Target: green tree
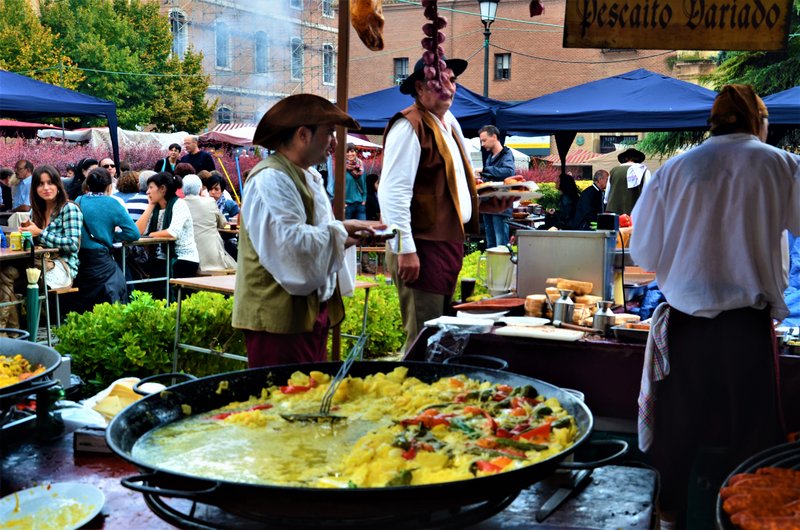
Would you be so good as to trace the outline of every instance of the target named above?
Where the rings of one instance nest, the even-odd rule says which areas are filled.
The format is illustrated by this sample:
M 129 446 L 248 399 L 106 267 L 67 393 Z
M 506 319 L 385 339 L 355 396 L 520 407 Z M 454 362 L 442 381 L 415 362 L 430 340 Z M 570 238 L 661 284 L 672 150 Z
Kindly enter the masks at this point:
M 170 57 L 166 64 L 168 72 L 180 75 L 176 77 L 166 77 L 162 80 L 159 97 L 154 101 L 154 112 L 152 121 L 160 131 L 199 131 L 206 127 L 210 120 L 217 101 L 208 103 L 205 98 L 205 92 L 210 79 L 208 75 L 203 74 L 202 67 L 203 55 L 189 48 L 185 53 L 182 61 L 175 56 Z
M 160 100 L 174 98 L 168 91 L 168 87 L 175 86 L 170 77 L 183 71 L 184 66 L 179 59 L 171 59 L 171 36 L 168 19 L 159 12 L 159 2 L 144 0 L 43 0 L 41 4 L 41 19 L 44 25 L 61 35 L 61 43 L 67 53 L 83 71 L 86 77 L 78 88 L 82 91 L 117 103 L 120 126 L 128 128 L 152 123 L 159 129 L 170 129 L 172 121 L 162 121 L 165 115 L 156 111 Z M 192 79 L 199 91 L 205 92 L 209 79 L 193 75 Z M 201 108 L 194 108 L 188 113 L 203 117 L 206 113 L 206 103 L 200 98 Z M 190 62 L 187 68 L 191 70 L 196 67 Z M 158 113 L 160 121 L 153 121 Z
M 778 52 L 750 51 L 743 52 L 733 51 L 719 52 L 718 67 L 715 71 L 700 80 L 716 90 L 727 84 L 736 83 L 753 85 L 757 93 L 763 97 L 800 85 L 800 0 L 794 0 L 791 16 L 787 50 Z M 639 144 L 639 148 L 648 153 L 668 156 L 675 153 L 677 149 L 684 148 L 701 142 L 705 136 L 705 132 L 691 131 L 649 133 Z M 780 131 L 785 134 L 776 143 L 782 147 L 797 146 L 800 136 L 797 129 Z
M 36 14 L 27 0 L 0 0 L 0 69 L 17 72 L 35 79 L 73 89 L 77 87 L 83 78 L 81 71 L 73 68 L 74 64 L 64 52 L 58 41 L 58 35 L 41 24 Z

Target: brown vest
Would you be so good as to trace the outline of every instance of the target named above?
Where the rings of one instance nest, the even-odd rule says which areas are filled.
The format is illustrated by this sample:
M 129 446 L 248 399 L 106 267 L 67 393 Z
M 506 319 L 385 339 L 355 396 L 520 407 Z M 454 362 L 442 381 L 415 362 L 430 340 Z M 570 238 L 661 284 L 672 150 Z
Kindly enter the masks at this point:
M 262 266 L 250 239 L 241 214 L 240 216 L 240 229 L 232 324 L 234 328 L 282 334 L 310 332 L 321 309 L 316 290 L 307 296 L 292 295 L 280 286 L 269 271 Z M 307 189 L 303 175 L 300 169 L 279 153 L 275 153 L 261 162 L 251 171 L 250 179 L 263 169 L 270 168 L 282 171 L 291 177 L 302 199 L 306 217 L 306 223 L 311 224 L 314 216 L 313 194 Z M 329 317 L 332 326 L 340 323 L 344 316 L 343 304 L 337 287 L 328 303 Z
M 468 158 L 458 137 L 453 133 L 460 152 L 460 160 L 454 161 L 449 154 L 449 149 L 435 120 L 429 113 L 415 103 L 394 116 L 387 125 L 384 136 L 397 120 L 404 117 L 409 120 L 420 142 L 421 154 L 414 185 L 410 210 L 411 216 L 411 227 L 414 238 L 437 241 L 464 241 L 465 232 L 479 233 L 478 199 L 472 170 Z M 465 226 L 461 221 L 454 162 L 463 164 L 472 204 L 472 215 L 470 220 Z

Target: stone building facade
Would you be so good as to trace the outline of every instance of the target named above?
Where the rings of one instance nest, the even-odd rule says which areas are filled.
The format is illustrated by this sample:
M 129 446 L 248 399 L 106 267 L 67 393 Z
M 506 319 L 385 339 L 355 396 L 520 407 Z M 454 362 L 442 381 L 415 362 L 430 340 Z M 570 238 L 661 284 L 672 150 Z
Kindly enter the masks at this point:
M 160 9 L 169 18 L 173 37 L 173 52 L 180 55 L 190 46 L 204 53 L 204 71 L 211 76 L 208 99 L 218 101 L 213 123 L 254 122 L 276 102 L 284 97 L 301 92 L 310 92 L 335 100 L 336 62 L 336 49 L 338 45 L 337 12 L 334 0 L 164 0 Z

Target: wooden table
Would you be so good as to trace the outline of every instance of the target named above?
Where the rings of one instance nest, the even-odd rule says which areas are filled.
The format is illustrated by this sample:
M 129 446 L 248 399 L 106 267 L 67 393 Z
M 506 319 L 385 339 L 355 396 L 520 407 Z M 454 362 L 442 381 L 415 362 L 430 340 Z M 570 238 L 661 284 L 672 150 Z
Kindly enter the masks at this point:
M 159 237 L 144 236 L 133 242 L 122 242 L 122 270 L 123 276 L 127 278 L 126 273 L 126 248 L 133 246 L 143 246 L 174 242 L 177 238 L 167 237 Z M 127 285 L 131 285 L 145 283 L 150 283 L 160 281 L 165 281 L 165 297 L 169 301 L 170 282 L 169 271 L 170 256 L 171 250 L 169 244 L 165 244 L 166 249 L 165 253 L 166 259 L 166 269 L 165 276 L 160 277 L 126 281 Z
M 198 291 L 206 291 L 219 293 L 231 297 L 234 293 L 236 275 L 222 275 L 220 276 L 209 276 L 173 279 L 169 282 L 177 288 L 176 294 L 177 300 L 175 335 L 173 354 L 173 372 L 177 372 L 178 366 L 178 349 L 182 348 L 201 353 L 209 354 L 231 359 L 247 362 L 248 357 L 180 342 L 182 295 L 183 288 Z
M 5 261 L 32 260 L 30 264 L 36 266 L 35 261 L 39 257 L 41 272 L 42 270 L 41 280 L 44 293 L 39 295 L 40 304 L 44 300 L 45 309 L 47 342 L 48 346 L 52 346 L 52 340 L 50 319 L 48 290 L 45 283 L 46 271 L 45 258 L 57 254 L 58 250 L 54 248 L 46 248 L 38 247 L 34 247 L 33 258 L 30 250 L 12 250 L 9 248 L 0 248 L 0 262 Z M 18 300 L 7 302 L 0 302 L 0 308 L 15 305 L 21 305 L 27 301 L 25 296 L 22 300 Z M 23 269 L 19 271 L 27 286 L 25 270 Z M 29 339 L 32 342 L 36 342 L 36 337 L 34 332 Z M 28 314 L 31 314 L 32 308 L 28 307 Z
M 173 372 L 177 372 L 178 362 L 178 351 L 180 347 L 188 350 L 247 362 L 247 357 L 180 342 L 182 294 L 184 289 L 215 292 L 230 296 L 234 295 L 235 279 L 237 275 L 224 275 L 222 276 L 209 276 L 174 279 L 170 280 L 171 284 L 176 287 L 177 304 L 176 315 L 175 336 L 173 352 Z M 365 289 L 365 297 L 361 329 L 358 335 L 348 334 L 342 334 L 343 337 L 350 338 L 359 341 L 365 341 L 367 337 L 368 309 L 369 292 L 371 288 L 378 287 L 378 283 L 363 281 L 356 281 L 356 289 Z

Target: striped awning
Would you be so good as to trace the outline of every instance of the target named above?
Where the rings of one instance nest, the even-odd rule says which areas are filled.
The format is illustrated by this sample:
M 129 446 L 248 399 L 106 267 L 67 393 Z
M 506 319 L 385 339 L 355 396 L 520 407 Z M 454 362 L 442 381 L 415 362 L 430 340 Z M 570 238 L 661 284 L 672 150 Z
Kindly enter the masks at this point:
M 574 149 L 569 151 L 566 158 L 566 165 L 579 165 L 586 164 L 593 159 L 602 155 L 600 153 L 596 153 L 582 149 Z M 561 161 L 559 155 L 557 153 L 544 157 L 536 157 L 539 159 L 553 164 L 554 165 L 560 165 Z

